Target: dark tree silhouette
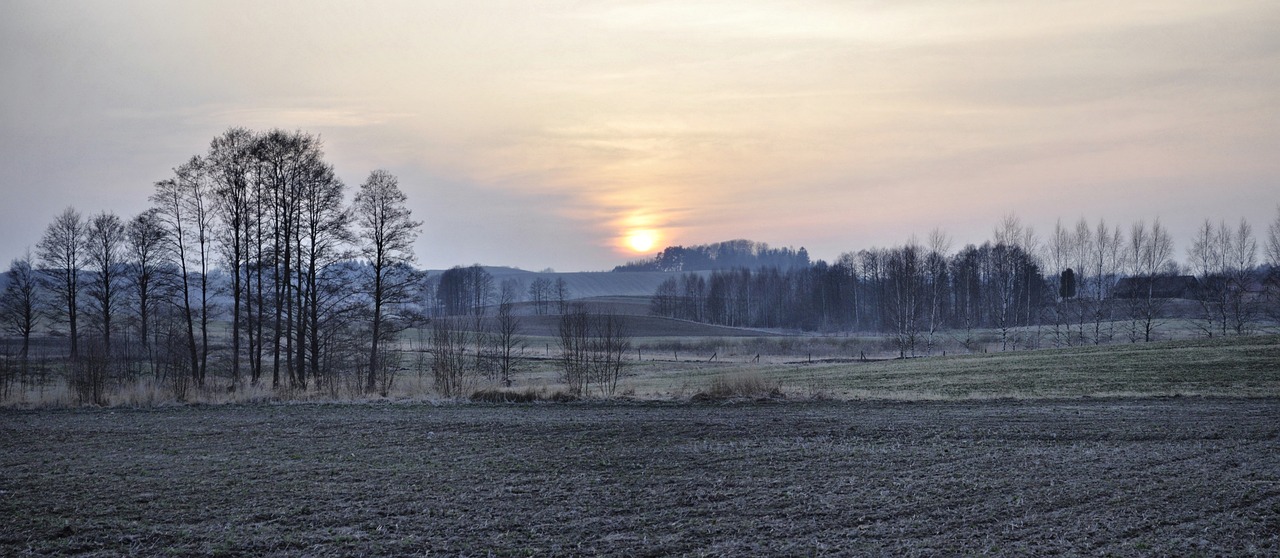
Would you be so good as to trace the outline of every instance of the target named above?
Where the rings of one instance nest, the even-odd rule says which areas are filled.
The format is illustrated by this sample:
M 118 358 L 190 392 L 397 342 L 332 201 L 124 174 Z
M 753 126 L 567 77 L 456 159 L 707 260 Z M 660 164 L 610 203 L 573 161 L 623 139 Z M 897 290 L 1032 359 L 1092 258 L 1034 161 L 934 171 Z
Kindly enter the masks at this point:
M 370 271 L 367 293 L 372 306 L 371 337 L 367 376 L 366 390 L 372 391 L 378 386 L 378 376 L 383 369 L 379 360 L 381 343 L 389 338 L 391 331 L 387 318 L 388 308 L 406 301 L 416 276 L 408 266 L 414 259 L 412 244 L 417 237 L 421 222 L 412 220 L 410 210 L 405 206 L 406 196 L 400 189 L 396 177 L 383 170 L 375 170 L 369 175 L 354 198 L 354 211 L 361 251 Z

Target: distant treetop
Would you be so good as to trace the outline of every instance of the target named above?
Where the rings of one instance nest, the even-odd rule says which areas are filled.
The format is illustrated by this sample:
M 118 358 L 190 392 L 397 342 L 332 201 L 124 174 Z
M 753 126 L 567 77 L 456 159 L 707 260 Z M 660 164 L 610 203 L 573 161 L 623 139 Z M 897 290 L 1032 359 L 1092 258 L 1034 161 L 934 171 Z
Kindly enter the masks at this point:
M 675 271 L 680 272 L 745 268 L 777 267 L 781 269 L 802 268 L 810 266 L 808 251 L 802 247 L 797 250 L 789 247 L 772 248 L 766 243 L 737 239 L 723 242 L 686 247 L 682 246 L 669 246 L 653 257 L 629 262 L 614 268 L 613 272 L 654 271 Z

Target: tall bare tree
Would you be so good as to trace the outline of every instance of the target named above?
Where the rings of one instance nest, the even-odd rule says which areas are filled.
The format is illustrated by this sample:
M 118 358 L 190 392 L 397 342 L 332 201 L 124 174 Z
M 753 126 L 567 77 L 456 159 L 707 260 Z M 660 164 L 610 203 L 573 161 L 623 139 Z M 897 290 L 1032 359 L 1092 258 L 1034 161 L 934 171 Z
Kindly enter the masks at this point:
M 57 320 L 66 322 L 68 329 L 70 358 L 74 361 L 79 358 L 79 317 L 81 310 L 79 296 L 81 288 L 80 273 L 85 261 L 83 246 L 87 225 L 80 213 L 69 206 L 49 225 L 37 247 L 42 283 L 53 296 L 57 306 Z
M 1216 226 L 1207 218 L 1198 228 L 1187 251 L 1188 266 L 1199 282 L 1199 292 L 1197 298 L 1200 305 L 1201 315 L 1198 325 L 1202 332 L 1211 338 L 1216 332 L 1225 335 L 1227 331 L 1227 300 L 1228 292 L 1226 279 L 1231 241 L 1230 231 L 1222 221 Z
M 89 298 L 87 319 L 98 335 L 90 338 L 88 358 L 73 367 L 72 384 L 81 400 L 104 405 L 106 384 L 116 367 L 113 359 L 115 320 L 122 302 L 124 259 L 125 230 L 121 220 L 113 214 L 103 212 L 90 218 L 84 239 L 87 270 L 86 293 Z
M 949 236 L 939 229 L 935 229 L 930 233 L 928 252 L 926 256 L 924 267 L 925 282 L 927 290 L 927 327 L 926 352 L 932 354 L 935 344 L 935 336 L 945 321 L 944 313 L 948 291 L 947 287 L 949 282 L 947 261 L 951 248 L 951 240 Z
M 98 330 L 102 343 L 103 358 L 109 362 L 112 356 L 113 344 L 114 319 L 119 314 L 124 288 L 122 275 L 125 265 L 126 234 L 124 225 L 118 216 L 103 211 L 90 219 L 85 241 L 86 262 L 91 273 L 88 279 L 87 292 L 90 298 L 91 320 Z
M 924 258 L 923 251 L 914 236 L 904 246 L 889 251 L 885 263 L 887 271 L 887 290 L 886 307 L 888 318 L 893 326 L 900 357 L 915 356 L 923 316 L 925 312 Z
M 1269 305 L 1270 318 L 1275 322 L 1280 323 L 1280 207 L 1277 207 L 1277 213 L 1275 218 L 1268 228 L 1268 232 L 1265 244 L 1265 254 L 1268 270 L 1266 278 L 1266 292 Z
M 520 336 L 521 322 L 515 311 L 515 306 L 519 299 L 520 283 L 514 278 L 509 278 L 502 281 L 500 290 L 498 310 L 496 320 L 496 333 L 499 351 L 498 360 L 499 380 L 505 386 L 509 387 L 512 382 L 511 377 L 516 368 L 518 357 L 517 353 L 523 349 L 524 341 Z
M 375 170 L 369 175 L 354 198 L 354 218 L 357 226 L 361 252 L 370 272 L 367 290 L 372 307 L 371 338 L 366 389 L 372 392 L 377 386 L 378 375 L 382 369 L 379 361 L 380 345 L 391 336 L 387 313 L 390 308 L 405 302 L 412 290 L 415 275 L 409 265 L 414 259 L 413 244 L 422 223 L 411 218 L 411 212 L 405 205 L 407 197 L 400 189 L 396 177 L 384 170 Z
M 1257 264 L 1257 242 L 1251 226 L 1243 217 L 1236 228 L 1230 232 L 1230 242 L 1226 245 L 1227 315 L 1227 324 L 1231 331 L 1237 335 L 1242 335 L 1250 332 L 1258 312 L 1258 301 L 1255 295 L 1255 268 Z
M 208 182 L 200 157 L 194 157 L 174 170 L 175 177 L 156 182 L 156 190 L 152 197 L 157 213 L 168 231 L 166 247 L 176 265 L 177 301 L 184 320 L 190 376 L 197 386 L 203 386 L 206 379 L 209 350 L 210 286 L 209 277 L 212 241 L 211 237 L 213 216 Z M 197 323 L 200 335 L 197 341 Z
M 1124 241 L 1121 227 L 1110 228 L 1105 220 L 1100 219 L 1095 230 L 1095 236 L 1092 245 L 1090 274 L 1093 279 L 1095 301 L 1093 319 L 1095 344 L 1111 340 L 1114 336 L 1114 301 L 1113 292 L 1121 270 Z
M 1071 268 L 1075 271 L 1076 293 L 1071 309 L 1072 316 L 1078 327 L 1072 341 L 1086 343 L 1085 324 L 1089 317 L 1095 314 L 1093 310 L 1097 303 L 1096 282 L 1090 271 L 1093 267 L 1091 255 L 1095 252 L 1094 245 L 1094 236 L 1087 220 L 1082 217 L 1077 221 L 1071 236 Z
M 351 212 L 344 205 L 344 184 L 335 176 L 332 166 L 317 160 L 305 177 L 301 189 L 300 233 L 298 237 L 298 253 L 300 257 L 298 288 L 301 302 L 297 329 L 298 365 L 301 370 L 305 362 L 311 376 L 318 379 L 320 375 L 322 319 L 337 309 L 342 297 L 331 296 L 333 291 L 323 284 L 327 270 L 346 256 L 343 249 L 353 238 L 350 228 Z
M 1062 278 L 1067 277 L 1066 270 L 1071 269 L 1070 279 L 1074 281 L 1074 270 L 1071 256 L 1072 238 L 1070 230 L 1063 226 L 1060 218 L 1055 224 L 1054 231 L 1050 236 L 1045 246 L 1045 259 L 1048 263 L 1049 271 L 1053 284 L 1053 293 L 1057 294 L 1057 303 L 1052 307 L 1055 345 L 1059 346 L 1071 342 L 1071 338 L 1066 308 L 1069 303 L 1066 296 L 1068 292 L 1067 285 L 1063 284 Z M 1070 290 L 1074 291 L 1075 287 L 1073 283 Z M 1067 331 L 1062 331 L 1065 324 Z
M 153 339 L 153 326 L 159 291 L 162 286 L 163 269 L 168 265 L 165 249 L 168 234 L 156 209 L 152 209 L 143 212 L 131 220 L 126 227 L 127 249 L 134 302 L 138 328 L 138 335 L 152 373 L 158 376 L 159 372 Z
M 1173 254 L 1172 237 L 1157 218 L 1148 230 L 1144 220 L 1136 222 L 1131 226 L 1125 255 L 1131 288 L 1127 294 L 1130 310 L 1131 326 L 1130 339 L 1135 342 L 1140 338 L 1147 343 L 1151 341 L 1156 329 L 1160 324 L 1159 320 L 1167 300 L 1162 293 L 1156 293 L 1158 280 L 1164 275 Z
M 255 178 L 253 152 L 256 140 L 252 132 L 243 128 L 231 128 L 212 141 L 206 158 L 208 170 L 212 181 L 212 197 L 222 224 L 217 237 L 227 270 L 231 274 L 232 322 L 230 373 L 233 387 L 239 384 L 241 375 L 242 333 L 252 301 L 248 299 L 247 284 L 251 268 L 249 264 L 252 211 L 251 184 Z
M 1280 268 L 1280 207 L 1278 205 L 1275 220 L 1269 225 L 1265 249 L 1266 253 L 1267 262 L 1270 266 Z

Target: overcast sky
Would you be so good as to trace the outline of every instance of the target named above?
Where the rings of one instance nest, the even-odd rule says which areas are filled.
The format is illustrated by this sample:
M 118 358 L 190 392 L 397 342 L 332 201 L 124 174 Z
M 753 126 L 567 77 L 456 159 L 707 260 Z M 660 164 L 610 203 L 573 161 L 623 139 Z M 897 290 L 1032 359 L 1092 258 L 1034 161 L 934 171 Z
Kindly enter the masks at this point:
M 471 263 L 598 271 L 637 257 L 624 240 L 636 230 L 655 231 L 658 247 L 742 238 L 807 248 L 816 257 L 833 259 L 845 251 L 896 244 L 939 227 L 961 244 L 986 240 L 1001 217 L 1013 211 L 1041 231 L 1083 217 L 1121 223 L 1158 217 L 1173 230 L 1180 258 L 1198 222 L 1247 218 L 1262 233 L 1280 204 L 1280 1 L 1032 2 L 958 1 L 708 2 L 207 2 L 7 2 L 0 3 L 0 253 L 5 262 L 36 242 L 52 217 L 66 206 L 131 216 L 145 208 L 154 183 L 229 127 L 300 129 L 322 135 L 328 159 L 351 188 L 377 167 L 397 174 L 425 231 L 416 248 L 420 266 L 435 268 Z

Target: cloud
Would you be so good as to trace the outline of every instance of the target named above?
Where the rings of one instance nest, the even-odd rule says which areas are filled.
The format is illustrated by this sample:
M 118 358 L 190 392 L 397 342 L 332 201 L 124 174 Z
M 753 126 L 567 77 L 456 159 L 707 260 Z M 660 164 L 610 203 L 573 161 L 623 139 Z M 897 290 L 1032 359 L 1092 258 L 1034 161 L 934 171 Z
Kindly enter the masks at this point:
M 819 257 L 942 227 L 974 242 L 1011 209 L 1038 218 L 1107 214 L 1115 220 L 1197 210 L 1270 219 L 1269 204 L 1255 203 L 1280 173 L 1274 153 L 1280 146 L 1280 10 L 1273 2 L 926 2 L 577 2 L 456 4 L 309 2 L 218 2 L 63 5 L 18 1 L 0 28 L 0 57 L 8 89 L 1 97 L 0 188 L 39 183 L 47 194 L 1 217 L 13 224 L 0 235 L 29 238 L 44 224 L 19 214 L 51 215 L 69 202 L 111 206 L 113 199 L 145 199 L 149 185 L 228 126 L 299 128 L 321 134 L 338 173 L 354 186 L 373 168 L 390 168 L 416 189 L 435 236 L 470 227 L 463 240 L 421 245 L 432 265 L 518 260 L 522 266 L 592 266 L 628 256 L 614 248 L 620 236 L 639 226 L 663 229 L 668 241 L 689 244 L 751 235 L 775 244 L 804 243 Z M 1209 200 L 1192 210 L 1182 206 L 1199 195 Z

